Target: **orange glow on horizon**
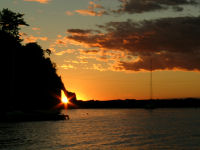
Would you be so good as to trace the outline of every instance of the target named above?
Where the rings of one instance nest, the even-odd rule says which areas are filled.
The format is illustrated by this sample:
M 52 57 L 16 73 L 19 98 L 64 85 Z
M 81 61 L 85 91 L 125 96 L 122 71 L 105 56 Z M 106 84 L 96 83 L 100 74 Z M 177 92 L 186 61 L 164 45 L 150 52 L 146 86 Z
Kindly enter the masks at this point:
M 65 85 L 69 85 L 69 78 L 70 80 L 70 86 L 67 87 L 67 90 L 74 92 L 76 95 L 77 100 L 81 100 L 85 101 L 90 100 L 106 100 L 129 99 L 136 99 L 138 100 L 149 99 L 150 91 L 150 72 L 134 73 L 125 73 L 121 72 L 117 73 L 113 72 L 106 72 L 92 71 L 88 70 L 85 72 L 82 70 L 80 70 L 79 75 L 74 69 L 71 74 L 69 69 L 64 71 L 63 76 L 63 81 Z M 180 98 L 195 97 L 200 97 L 198 88 L 200 82 L 199 73 L 193 72 L 171 71 L 153 71 L 153 98 L 156 99 Z M 83 76 L 86 74 L 87 78 Z

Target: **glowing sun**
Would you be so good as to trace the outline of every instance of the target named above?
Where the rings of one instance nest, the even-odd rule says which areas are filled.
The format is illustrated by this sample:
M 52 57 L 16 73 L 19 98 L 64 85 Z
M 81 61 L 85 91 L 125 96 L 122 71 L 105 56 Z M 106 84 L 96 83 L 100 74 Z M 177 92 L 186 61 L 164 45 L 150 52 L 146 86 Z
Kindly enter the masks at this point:
M 65 104 L 67 104 L 69 101 L 65 94 L 63 90 L 61 92 L 61 102 Z

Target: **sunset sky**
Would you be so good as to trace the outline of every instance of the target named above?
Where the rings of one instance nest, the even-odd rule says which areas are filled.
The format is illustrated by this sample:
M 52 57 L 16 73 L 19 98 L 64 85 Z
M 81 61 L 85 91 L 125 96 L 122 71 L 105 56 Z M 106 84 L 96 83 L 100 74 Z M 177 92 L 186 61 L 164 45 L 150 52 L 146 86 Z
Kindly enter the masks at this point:
M 51 60 L 57 64 L 57 70 L 68 90 L 76 93 L 78 99 L 87 100 L 134 99 L 150 99 L 150 77 L 151 63 L 152 61 L 153 79 L 153 98 L 175 98 L 200 97 L 200 0 L 0 0 L 0 9 L 7 8 L 13 11 L 25 14 L 24 19 L 31 26 L 21 28 L 20 36 L 24 39 L 24 44 L 30 42 L 38 42 L 43 48 L 52 50 Z

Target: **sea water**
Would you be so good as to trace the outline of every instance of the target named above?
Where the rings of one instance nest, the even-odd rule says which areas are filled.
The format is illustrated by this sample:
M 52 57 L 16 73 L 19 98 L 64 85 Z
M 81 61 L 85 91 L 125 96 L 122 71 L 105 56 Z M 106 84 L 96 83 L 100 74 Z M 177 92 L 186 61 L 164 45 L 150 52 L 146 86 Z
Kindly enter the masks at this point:
M 63 113 L 70 115 L 70 120 L 60 121 L 47 121 L 29 122 L 7 123 L 0 123 L 0 150 L 85 150 L 89 149 L 100 150 L 140 150 L 147 149 L 158 150 L 163 150 L 167 149 L 171 150 L 175 149 L 180 150 L 196 150 L 200 149 L 200 109 L 195 109 L 190 108 L 186 109 L 155 109 L 151 110 L 143 109 L 83 109 L 63 110 Z

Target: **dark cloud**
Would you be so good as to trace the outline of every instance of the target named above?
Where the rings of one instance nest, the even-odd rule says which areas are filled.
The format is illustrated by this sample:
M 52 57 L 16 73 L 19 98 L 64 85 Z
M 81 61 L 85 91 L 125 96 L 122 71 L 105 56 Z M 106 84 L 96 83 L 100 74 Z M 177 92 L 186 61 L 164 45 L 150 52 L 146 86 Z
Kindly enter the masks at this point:
M 101 31 L 95 30 L 90 30 L 76 29 L 71 29 L 67 30 L 67 33 L 70 33 L 72 35 L 76 35 L 79 36 L 77 35 L 84 36 L 95 33 L 99 33 Z
M 67 32 L 72 34 L 76 33 L 81 34 L 87 34 L 92 32 L 92 30 L 88 30 L 76 29 L 70 29 L 68 30 L 67 31 Z
M 90 53 L 95 54 L 99 52 L 99 50 L 85 50 L 81 52 L 86 53 Z
M 121 61 L 115 66 L 113 67 L 117 70 L 128 70 L 132 71 L 149 70 L 177 70 L 175 69 L 193 71 L 200 71 L 200 54 L 198 51 L 196 54 L 186 53 L 167 52 L 162 52 L 164 53 L 160 53 L 156 54 L 157 53 L 152 53 L 152 55 L 142 55 L 138 56 L 141 58 L 138 61 L 134 62 L 129 62 Z
M 174 8 L 175 11 L 181 11 L 183 10 L 182 6 L 185 5 L 194 5 L 198 3 L 194 0 L 118 0 L 122 3 L 119 10 L 113 11 L 116 12 L 120 12 L 137 13 L 141 13 L 146 12 L 159 10 L 166 9 L 170 7 Z
M 175 18 L 165 18 L 154 20 L 144 21 L 137 23 L 130 20 L 123 22 L 110 22 L 103 26 L 98 26 L 106 32 L 102 33 L 91 34 L 87 36 L 79 35 L 71 35 L 66 38 L 73 40 L 77 42 L 82 43 L 90 47 L 97 47 L 102 49 L 122 51 L 123 52 L 127 52 L 131 55 L 138 58 L 137 61 L 120 61 L 115 69 L 121 69 L 138 71 L 143 69 L 146 70 L 150 70 L 150 59 L 153 60 L 153 70 L 175 69 L 196 70 L 200 70 L 200 17 L 179 17 Z

